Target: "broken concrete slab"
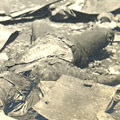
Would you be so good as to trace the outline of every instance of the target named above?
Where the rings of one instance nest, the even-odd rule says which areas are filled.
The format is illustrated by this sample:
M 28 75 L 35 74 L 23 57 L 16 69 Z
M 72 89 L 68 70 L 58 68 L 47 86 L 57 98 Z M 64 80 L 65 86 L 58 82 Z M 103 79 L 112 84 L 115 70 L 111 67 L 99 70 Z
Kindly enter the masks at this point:
M 71 0 L 73 1 L 69 0 L 61 0 L 60 2 L 55 4 L 55 7 L 58 8 L 58 7 L 64 10 L 66 10 L 66 8 L 68 13 L 68 10 L 71 11 L 76 11 L 81 13 L 92 14 L 98 14 L 104 12 L 111 12 L 116 10 L 120 8 L 120 4 L 119 0 L 110 0 L 112 1 L 106 0 Z
M 49 0 L 35 1 L 37 2 L 33 1 L 29 1 L 17 0 L 1 0 L 0 3 L 1 3 L 0 6 L 0 22 L 5 22 L 15 20 L 13 21 L 18 20 L 24 19 L 23 18 L 23 16 L 30 15 L 36 12 L 41 10 L 41 9 L 50 5 L 57 2 L 57 0 L 51 0 L 47 1 Z M 20 19 L 15 19 L 18 18 Z M 40 16 L 40 13 L 39 14 Z
M 110 0 L 112 1 L 106 0 L 99 0 L 101 1 L 97 0 L 89 0 L 85 1 L 84 5 L 85 4 L 82 10 L 80 10 L 84 13 L 92 14 L 96 14 L 100 13 L 104 11 L 105 12 L 109 12 L 114 11 L 118 9 L 119 9 L 120 5 L 119 0 Z
M 79 79 L 68 76 L 63 75 L 56 83 L 53 87 L 44 98 L 33 107 L 37 112 L 45 117 L 50 120 L 74 120 L 72 119 L 79 120 L 94 120 L 97 118 L 97 114 L 102 111 L 105 112 L 107 107 L 115 93 L 115 88 L 110 86 L 107 86 L 99 84 L 92 83 L 87 81 L 83 81 Z

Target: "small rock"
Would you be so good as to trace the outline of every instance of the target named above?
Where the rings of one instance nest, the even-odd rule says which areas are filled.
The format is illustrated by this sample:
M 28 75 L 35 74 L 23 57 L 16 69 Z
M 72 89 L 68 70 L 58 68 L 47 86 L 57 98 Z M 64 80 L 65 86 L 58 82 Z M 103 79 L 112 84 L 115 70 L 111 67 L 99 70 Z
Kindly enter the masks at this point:
M 120 73 L 120 66 L 118 65 L 114 65 L 112 66 L 111 66 L 108 68 L 109 74 L 114 74 L 119 75 Z
M 0 53 L 0 61 L 3 60 L 3 61 L 7 61 L 9 59 L 7 54 L 5 53 Z
M 116 53 L 117 51 L 118 50 L 114 49 L 113 48 L 112 53 Z
M 120 41 L 120 35 L 117 35 L 116 33 L 114 40 L 116 42 Z
M 113 29 L 117 27 L 117 26 L 116 22 L 112 21 L 112 22 L 98 23 L 97 24 L 98 26 L 103 28 L 107 28 L 110 29 L 108 28 Z
M 109 114 L 104 112 L 99 112 L 97 115 L 97 120 L 114 120 L 114 118 L 111 118 L 113 117 Z

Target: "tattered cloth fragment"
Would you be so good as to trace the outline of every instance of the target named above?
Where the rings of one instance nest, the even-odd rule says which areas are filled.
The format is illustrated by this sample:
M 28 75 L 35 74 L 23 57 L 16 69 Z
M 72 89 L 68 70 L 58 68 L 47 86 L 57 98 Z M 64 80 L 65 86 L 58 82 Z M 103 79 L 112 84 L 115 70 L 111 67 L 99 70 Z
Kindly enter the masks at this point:
M 70 47 L 66 45 L 61 39 L 51 35 L 47 35 L 41 39 L 39 37 L 30 48 L 26 50 L 24 54 L 21 57 L 20 55 L 18 59 L 17 57 L 16 64 L 26 63 L 30 63 L 38 60 L 43 58 L 56 57 L 63 59 L 65 59 L 67 61 L 72 62 L 73 60 L 72 50 L 69 48 Z
M 18 33 L 18 31 L 16 29 L 7 27 L 7 26 L 0 25 L 0 51 L 4 48 L 6 44 L 11 42 L 12 41 L 17 37 Z
M 0 109 L 4 110 L 4 112 L 10 116 L 20 116 L 26 114 L 28 110 L 29 109 L 35 104 L 39 101 L 40 97 L 39 99 L 38 90 L 36 89 L 36 85 L 35 87 L 34 82 L 36 81 L 32 82 L 27 78 L 24 77 L 11 72 L 6 71 L 0 74 Z
M 84 120 L 82 119 L 89 120 L 94 120 L 98 118 L 96 117 L 99 117 L 101 112 L 105 113 L 110 102 L 111 102 L 112 98 L 115 94 L 116 91 L 114 87 L 107 86 L 99 84 L 91 83 L 87 81 L 83 81 L 79 79 L 68 76 L 63 75 L 56 83 L 48 93 L 49 94 L 46 94 L 44 98 L 37 103 L 33 108 L 40 114 L 44 116 L 46 118 L 50 120 Z

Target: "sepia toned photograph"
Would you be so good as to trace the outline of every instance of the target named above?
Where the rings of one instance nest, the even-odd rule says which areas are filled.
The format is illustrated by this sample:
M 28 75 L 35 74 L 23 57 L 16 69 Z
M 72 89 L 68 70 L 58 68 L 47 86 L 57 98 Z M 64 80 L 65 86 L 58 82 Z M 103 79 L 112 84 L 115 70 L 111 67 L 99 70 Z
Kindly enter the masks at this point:
M 0 0 L 0 120 L 120 120 L 120 0 Z

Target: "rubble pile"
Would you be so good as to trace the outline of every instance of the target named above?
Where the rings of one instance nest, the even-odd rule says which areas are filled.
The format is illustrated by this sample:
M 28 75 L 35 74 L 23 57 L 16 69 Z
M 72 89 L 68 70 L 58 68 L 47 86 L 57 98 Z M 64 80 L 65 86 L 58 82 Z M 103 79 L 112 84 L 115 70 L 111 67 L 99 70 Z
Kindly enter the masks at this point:
M 120 5 L 119 0 L 110 1 L 106 0 L 68 0 L 47 0 L 43 1 L 33 0 L 28 1 L 20 0 L 8 0 L 1 1 L 0 18 L 0 85 L 0 120 L 53 120 L 119 120 L 120 104 L 120 67 L 120 54 L 120 28 L 119 13 Z

